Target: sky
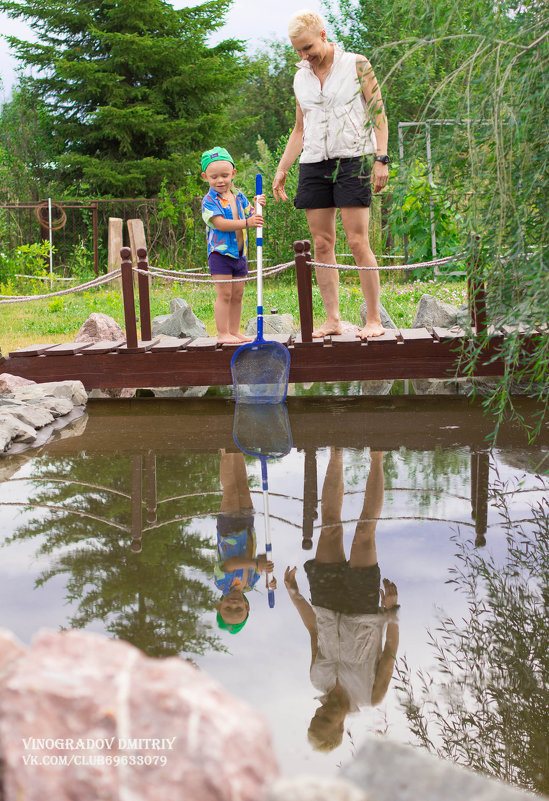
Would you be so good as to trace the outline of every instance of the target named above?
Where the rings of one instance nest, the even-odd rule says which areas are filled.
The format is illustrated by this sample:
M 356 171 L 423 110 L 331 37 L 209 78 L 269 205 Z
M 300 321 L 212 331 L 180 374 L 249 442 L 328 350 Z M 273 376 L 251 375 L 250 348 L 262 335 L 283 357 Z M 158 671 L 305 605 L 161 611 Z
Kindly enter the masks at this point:
M 306 7 L 322 15 L 321 0 L 278 0 L 272 7 L 273 11 L 267 11 L 268 6 L 257 0 L 233 0 L 233 4 L 227 16 L 225 25 L 212 42 L 225 38 L 236 38 L 248 41 L 251 51 L 260 48 L 264 40 L 274 37 L 287 38 L 287 20 L 293 13 Z M 0 76 L 2 80 L 2 91 L 3 99 L 7 99 L 16 80 L 16 61 L 11 55 L 7 42 L 2 38 L 0 42 Z M 3 35 L 13 35 L 27 40 L 33 38 L 32 31 L 24 23 L 12 20 L 5 14 L 0 14 L 0 30 Z M 188 0 L 174 0 L 173 5 L 177 8 L 201 4 Z

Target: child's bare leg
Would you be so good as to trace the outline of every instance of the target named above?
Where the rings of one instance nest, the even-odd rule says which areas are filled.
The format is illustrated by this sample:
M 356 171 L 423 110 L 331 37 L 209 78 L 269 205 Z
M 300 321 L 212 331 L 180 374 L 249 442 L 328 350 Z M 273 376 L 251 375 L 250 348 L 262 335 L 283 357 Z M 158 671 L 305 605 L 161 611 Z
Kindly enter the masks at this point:
M 232 282 L 228 281 L 228 276 L 221 274 L 214 274 L 212 277 L 215 283 L 216 297 L 214 312 L 217 331 L 217 340 L 221 343 L 235 343 L 240 341 L 230 333 L 230 312 L 232 292 Z
M 342 449 L 332 448 L 329 462 L 322 490 L 321 505 L 321 511 L 322 527 L 316 550 L 315 559 L 320 563 L 345 562 L 345 555 L 343 545 L 343 527 L 341 520 L 344 487 L 343 478 Z
M 345 232 L 356 264 L 360 266 L 366 266 L 377 267 L 377 260 L 370 246 L 368 233 L 369 213 L 368 207 L 349 207 L 341 209 L 341 217 Z M 385 330 L 382 325 L 379 306 L 380 302 L 380 288 L 379 271 L 359 271 L 359 275 L 361 286 L 367 306 L 367 318 L 365 326 L 357 335 L 361 338 L 380 336 Z
M 245 281 L 234 281 L 232 285 L 232 291 L 229 312 L 229 333 L 240 341 L 245 342 L 252 341 L 252 338 L 239 333 L 242 309 L 242 302 L 244 291 Z
M 375 537 L 377 522 L 382 510 L 384 493 L 383 452 L 371 452 L 371 464 L 366 486 L 363 506 L 360 520 L 357 524 L 350 554 L 350 567 L 368 567 L 377 564 L 377 555 Z
M 220 481 L 222 489 L 222 497 L 219 512 L 230 513 L 239 511 L 239 500 L 240 494 L 238 477 L 235 468 L 235 457 L 238 454 L 230 453 L 226 453 L 223 448 L 221 452 L 220 465 Z M 243 458 L 243 454 L 239 454 Z

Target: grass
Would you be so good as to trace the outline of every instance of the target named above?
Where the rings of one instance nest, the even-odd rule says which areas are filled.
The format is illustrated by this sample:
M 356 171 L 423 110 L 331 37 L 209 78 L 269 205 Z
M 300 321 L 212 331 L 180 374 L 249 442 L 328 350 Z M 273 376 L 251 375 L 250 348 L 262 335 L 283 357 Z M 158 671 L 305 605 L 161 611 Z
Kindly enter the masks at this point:
M 102 312 L 112 317 L 124 328 L 124 314 L 120 288 L 112 286 L 57 298 L 0 305 L 0 347 L 4 355 L 14 349 L 31 344 L 72 341 L 83 323 L 92 312 Z M 466 286 L 464 281 L 418 280 L 408 283 L 382 277 L 381 301 L 397 326 L 410 327 L 420 298 L 424 294 L 431 294 L 442 300 L 458 306 L 466 301 Z M 215 335 L 215 324 L 213 316 L 214 289 L 209 285 L 175 284 L 165 285 L 155 283 L 151 290 L 151 316 L 169 313 L 170 298 L 181 297 L 187 300 L 194 312 L 206 324 L 208 335 Z M 287 272 L 283 277 L 267 279 L 264 288 L 264 307 L 267 314 L 273 306 L 281 313 L 290 312 L 297 323 L 299 317 L 297 293 L 294 277 Z M 360 323 L 359 310 L 362 297 L 356 274 L 345 274 L 340 281 L 340 305 L 342 318 L 353 323 Z M 244 323 L 256 313 L 255 283 L 250 283 L 245 290 L 242 319 Z M 323 321 L 323 307 L 318 288 L 313 284 L 313 305 L 315 325 Z

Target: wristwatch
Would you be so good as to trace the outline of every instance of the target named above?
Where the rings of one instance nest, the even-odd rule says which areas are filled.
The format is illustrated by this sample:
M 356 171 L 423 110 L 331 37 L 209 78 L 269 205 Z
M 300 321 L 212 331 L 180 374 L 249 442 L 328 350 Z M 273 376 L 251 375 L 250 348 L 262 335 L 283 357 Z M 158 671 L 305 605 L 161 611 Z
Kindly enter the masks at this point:
M 390 159 L 388 155 L 376 155 L 374 160 L 386 165 L 390 163 Z

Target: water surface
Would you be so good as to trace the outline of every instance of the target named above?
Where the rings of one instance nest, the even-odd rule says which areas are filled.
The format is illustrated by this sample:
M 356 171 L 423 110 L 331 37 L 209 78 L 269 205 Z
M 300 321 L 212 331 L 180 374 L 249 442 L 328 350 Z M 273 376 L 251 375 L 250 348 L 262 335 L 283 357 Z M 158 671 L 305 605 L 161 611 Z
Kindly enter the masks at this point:
M 28 643 L 39 628 L 80 627 L 129 640 L 153 656 L 182 654 L 260 711 L 268 719 L 282 771 L 332 774 L 355 753 L 366 733 L 376 732 L 400 742 L 422 744 L 444 756 L 530 788 L 549 792 L 545 735 L 549 727 L 547 675 L 547 557 L 547 425 L 533 446 L 518 429 L 504 425 L 493 448 L 485 441 L 490 427 L 479 408 L 460 398 L 292 398 L 289 403 L 290 451 L 268 465 L 272 549 L 277 585 L 274 608 L 270 608 L 263 574 L 249 594 L 250 615 L 236 635 L 217 627 L 215 606 L 222 595 L 215 583 L 218 529 L 239 503 L 243 529 L 250 524 L 249 501 L 256 543 L 253 558 L 266 551 L 260 459 L 240 453 L 233 440 L 233 402 L 223 399 L 176 401 L 140 400 L 90 403 L 82 433 L 18 457 L 11 474 L 0 486 L 0 623 Z M 311 598 L 305 563 L 316 558 L 327 533 L 349 557 L 353 543 L 374 547 L 381 574 L 397 586 L 399 643 L 387 691 L 375 707 L 361 699 L 359 711 L 346 715 L 341 745 L 326 754 L 313 749 L 306 735 L 323 693 L 311 683 L 311 636 L 284 586 L 285 568 L 292 567 L 305 602 Z M 377 502 L 380 514 L 365 515 Z M 6 478 L 9 458 L 0 462 Z M 524 401 L 525 414 L 535 409 Z

